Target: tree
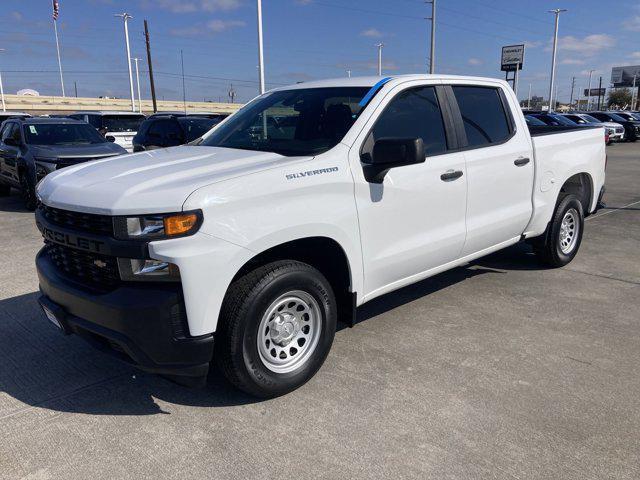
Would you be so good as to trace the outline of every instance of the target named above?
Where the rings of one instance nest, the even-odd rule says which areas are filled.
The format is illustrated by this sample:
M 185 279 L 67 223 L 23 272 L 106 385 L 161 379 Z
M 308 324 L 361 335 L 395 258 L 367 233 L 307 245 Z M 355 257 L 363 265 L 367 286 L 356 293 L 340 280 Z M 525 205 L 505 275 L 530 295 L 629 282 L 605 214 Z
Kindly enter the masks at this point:
M 629 105 L 632 101 L 632 95 L 630 89 L 614 89 L 610 91 L 608 101 L 608 106 L 611 107 L 616 106 L 621 108 Z

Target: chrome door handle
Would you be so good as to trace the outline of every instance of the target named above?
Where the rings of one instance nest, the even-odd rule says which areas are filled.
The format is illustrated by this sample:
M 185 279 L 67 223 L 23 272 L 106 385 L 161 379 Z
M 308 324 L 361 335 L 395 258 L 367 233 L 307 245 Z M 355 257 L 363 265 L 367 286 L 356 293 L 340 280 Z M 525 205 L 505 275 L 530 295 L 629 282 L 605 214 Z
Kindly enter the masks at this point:
M 523 157 L 524 158 L 519 158 L 514 161 L 514 165 L 519 166 L 517 167 L 523 166 L 529 163 L 531 159 L 527 158 Z
M 457 179 L 463 176 L 463 172 L 461 171 L 457 171 L 451 170 L 446 172 L 440 176 L 441 180 L 446 181 L 452 181 Z

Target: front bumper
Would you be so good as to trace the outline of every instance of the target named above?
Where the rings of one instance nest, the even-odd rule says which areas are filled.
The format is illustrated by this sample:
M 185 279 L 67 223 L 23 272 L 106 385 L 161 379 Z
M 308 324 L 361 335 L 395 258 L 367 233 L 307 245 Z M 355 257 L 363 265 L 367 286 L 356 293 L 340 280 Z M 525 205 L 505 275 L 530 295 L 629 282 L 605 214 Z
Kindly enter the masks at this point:
M 195 337 L 189 335 L 181 289 L 171 285 L 124 285 L 106 293 L 98 293 L 88 290 L 64 277 L 57 271 L 45 252 L 41 251 L 37 256 L 36 263 L 42 295 L 40 303 L 55 313 L 65 333 L 76 333 L 102 350 L 135 365 L 145 371 L 169 376 L 181 383 L 192 385 L 203 384 L 206 379 L 213 353 L 214 338 L 212 334 Z

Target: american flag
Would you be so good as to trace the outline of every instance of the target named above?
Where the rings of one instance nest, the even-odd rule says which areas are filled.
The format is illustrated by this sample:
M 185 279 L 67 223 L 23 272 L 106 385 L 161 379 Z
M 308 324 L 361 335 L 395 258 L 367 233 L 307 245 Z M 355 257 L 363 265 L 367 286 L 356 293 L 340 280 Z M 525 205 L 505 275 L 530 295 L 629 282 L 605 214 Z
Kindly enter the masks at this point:
M 53 0 L 53 19 L 56 20 L 58 19 L 59 15 L 59 4 L 58 0 Z

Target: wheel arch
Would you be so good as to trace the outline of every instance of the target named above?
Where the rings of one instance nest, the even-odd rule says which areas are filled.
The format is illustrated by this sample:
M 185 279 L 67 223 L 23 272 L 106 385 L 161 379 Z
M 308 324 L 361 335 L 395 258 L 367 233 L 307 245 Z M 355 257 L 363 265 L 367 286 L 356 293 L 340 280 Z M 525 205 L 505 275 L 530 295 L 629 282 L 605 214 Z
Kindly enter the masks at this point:
M 256 254 L 243 265 L 236 273 L 231 282 L 232 283 L 242 276 L 258 267 L 277 260 L 296 260 L 311 265 L 322 273 L 332 285 L 338 304 L 338 312 L 340 320 L 353 324 L 357 296 L 353 268 L 346 251 L 340 243 L 331 237 L 323 236 L 312 236 L 292 240 L 272 246 Z
M 572 175 L 564 182 L 560 189 L 557 202 L 559 203 L 564 196 L 572 194 L 578 198 L 583 207 L 585 217 L 588 216 L 592 209 L 594 198 L 594 184 L 593 179 L 589 173 L 585 172 L 580 172 Z

